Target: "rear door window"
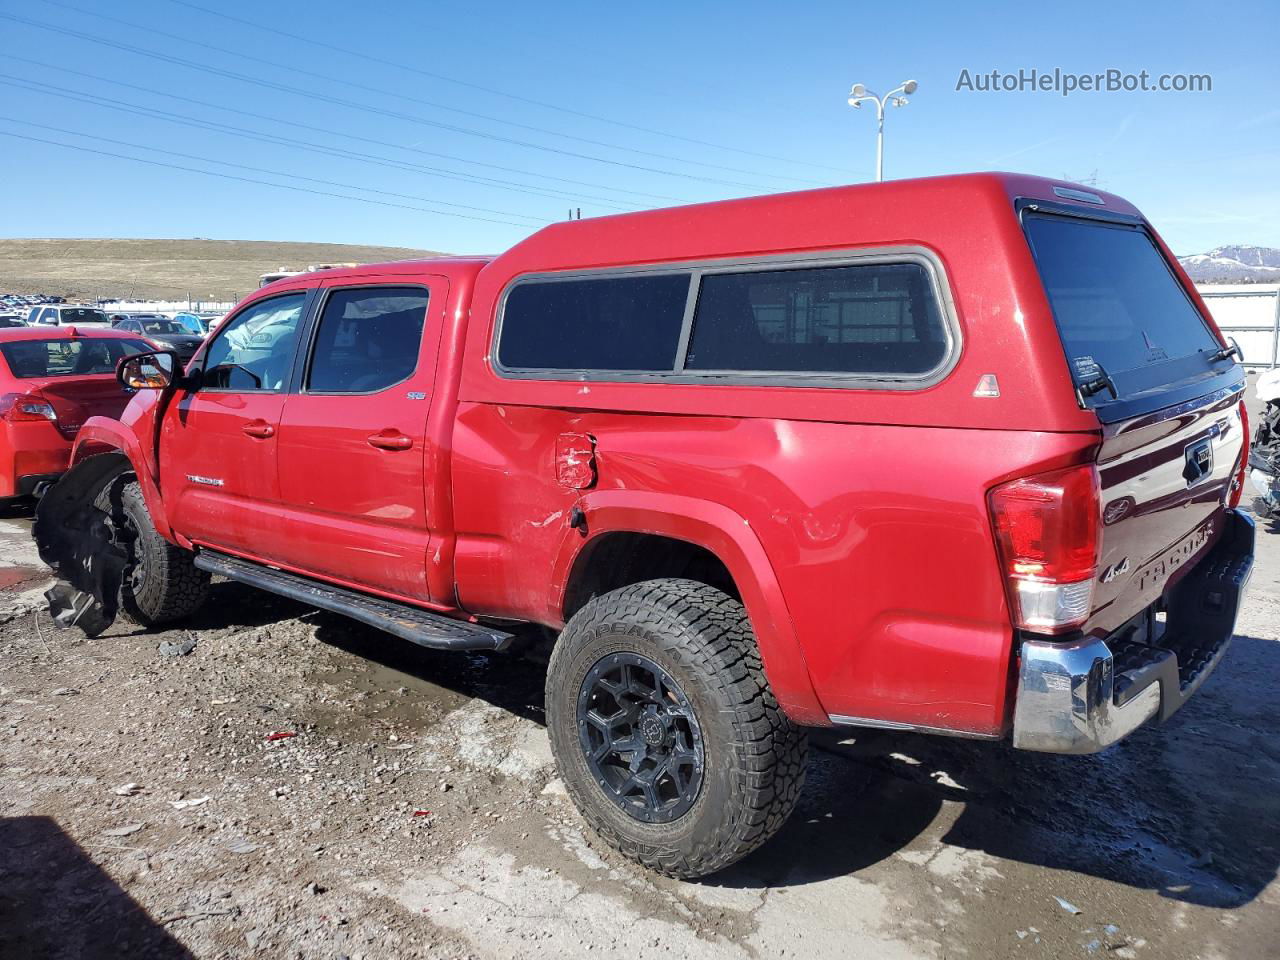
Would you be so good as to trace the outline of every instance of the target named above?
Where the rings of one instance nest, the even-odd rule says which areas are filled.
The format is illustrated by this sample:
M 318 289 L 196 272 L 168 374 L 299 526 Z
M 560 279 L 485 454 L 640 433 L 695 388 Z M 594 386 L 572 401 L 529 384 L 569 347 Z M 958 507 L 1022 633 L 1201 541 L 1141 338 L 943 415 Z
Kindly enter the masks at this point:
M 1104 373 L 1112 379 L 1120 398 L 1210 370 L 1210 359 L 1221 347 L 1148 233 L 1141 226 L 1035 213 L 1026 217 L 1025 228 L 1075 381 L 1080 384 L 1095 380 Z M 1109 390 L 1092 395 L 1091 404 L 1111 399 Z
M 421 287 L 387 287 L 335 289 L 329 295 L 321 314 L 306 385 L 307 392 L 352 394 L 369 393 L 385 389 L 410 377 L 417 367 L 428 301 L 428 291 Z

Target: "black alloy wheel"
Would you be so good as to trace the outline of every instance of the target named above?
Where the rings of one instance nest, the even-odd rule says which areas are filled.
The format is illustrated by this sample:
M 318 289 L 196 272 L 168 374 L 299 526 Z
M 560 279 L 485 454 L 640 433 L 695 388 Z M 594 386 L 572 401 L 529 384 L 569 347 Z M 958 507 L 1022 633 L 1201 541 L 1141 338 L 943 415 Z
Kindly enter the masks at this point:
M 648 823 L 666 823 L 683 815 L 695 804 L 702 784 L 705 759 L 702 732 L 689 700 L 669 673 L 651 659 L 635 653 L 613 653 L 597 661 L 582 682 L 576 706 L 580 741 L 590 772 L 605 795 L 635 820 Z

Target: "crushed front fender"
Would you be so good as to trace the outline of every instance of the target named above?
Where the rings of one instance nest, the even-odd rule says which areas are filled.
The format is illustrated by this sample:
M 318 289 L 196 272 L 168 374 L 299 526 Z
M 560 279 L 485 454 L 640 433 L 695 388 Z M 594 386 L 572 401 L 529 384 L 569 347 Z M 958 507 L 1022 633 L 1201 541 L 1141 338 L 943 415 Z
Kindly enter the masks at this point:
M 97 637 L 112 624 L 118 612 L 120 588 L 129 556 L 109 513 L 96 506 L 103 491 L 111 488 L 113 480 L 133 467 L 122 453 L 104 453 L 80 461 L 46 492 L 37 505 L 33 534 L 41 559 L 53 570 L 58 582 L 45 593 L 54 623 L 61 628 L 78 627 L 89 637 Z

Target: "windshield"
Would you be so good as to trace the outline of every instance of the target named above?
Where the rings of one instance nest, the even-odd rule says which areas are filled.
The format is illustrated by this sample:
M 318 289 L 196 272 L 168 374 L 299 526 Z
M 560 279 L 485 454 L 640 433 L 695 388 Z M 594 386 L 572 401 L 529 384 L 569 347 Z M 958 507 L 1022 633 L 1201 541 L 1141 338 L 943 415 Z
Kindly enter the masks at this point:
M 137 338 L 113 338 L 29 340 L 14 341 L 0 344 L 0 349 L 14 377 L 22 379 L 113 374 L 119 360 L 124 356 L 154 350 L 149 344 Z
M 151 321 L 147 320 L 140 323 L 144 332 L 150 334 L 158 334 L 162 335 L 177 334 L 185 334 L 187 331 L 179 324 L 173 321 L 167 320 L 159 320 Z
M 1121 396 L 1196 372 L 1208 371 L 1210 358 L 1221 347 L 1147 232 L 1141 227 L 1060 216 L 1036 214 L 1026 217 L 1026 231 L 1074 375 L 1079 384 L 1101 377 L 1099 366 L 1112 378 Z M 1204 356 L 1200 371 L 1186 371 L 1186 360 Z M 1110 398 L 1101 392 L 1093 397 L 1096 403 Z
M 109 319 L 103 311 L 83 308 L 65 308 L 60 311 L 60 320 L 62 324 L 109 324 Z

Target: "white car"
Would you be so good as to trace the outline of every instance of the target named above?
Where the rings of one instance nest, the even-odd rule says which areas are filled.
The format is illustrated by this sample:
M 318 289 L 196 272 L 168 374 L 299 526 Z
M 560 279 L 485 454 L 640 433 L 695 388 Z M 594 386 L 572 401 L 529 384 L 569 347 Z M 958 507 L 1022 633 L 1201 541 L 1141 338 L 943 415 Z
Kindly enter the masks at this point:
M 26 321 L 29 326 L 94 325 L 106 327 L 111 327 L 110 319 L 104 311 L 96 307 L 80 304 L 43 304 L 34 306 L 29 311 Z

